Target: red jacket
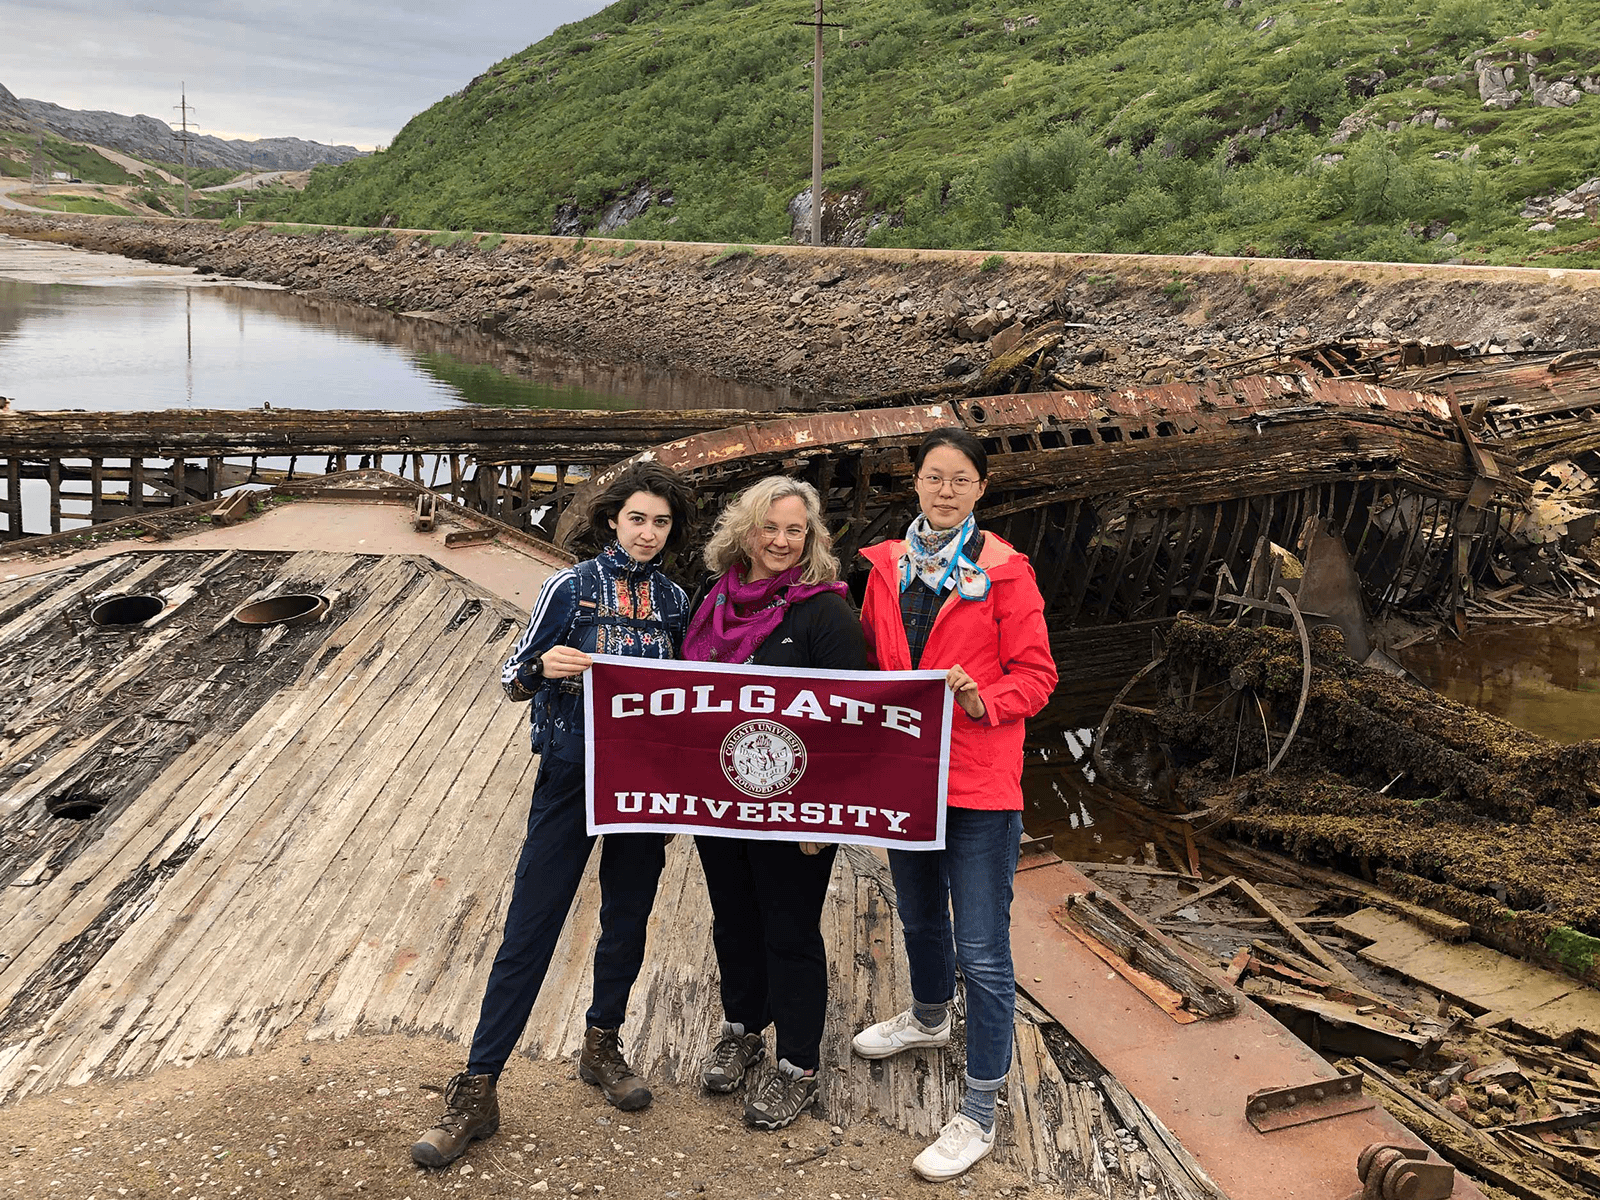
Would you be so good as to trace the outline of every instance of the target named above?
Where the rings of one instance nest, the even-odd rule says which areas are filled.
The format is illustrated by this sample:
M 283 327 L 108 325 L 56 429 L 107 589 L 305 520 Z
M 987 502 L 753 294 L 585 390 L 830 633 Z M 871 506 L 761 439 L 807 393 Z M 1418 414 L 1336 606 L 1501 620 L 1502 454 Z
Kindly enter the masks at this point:
M 1043 710 L 1058 681 L 1043 614 L 1043 600 L 1027 557 L 994 534 L 986 532 L 978 564 L 988 573 L 992 587 L 983 601 L 960 600 L 952 591 L 938 611 L 919 665 L 924 669 L 946 669 L 959 663 L 978 684 L 986 710 L 985 717 L 973 721 L 958 704 L 954 707 L 947 803 L 953 807 L 1018 811 L 1024 806 L 1020 784 L 1026 719 Z M 872 567 L 863 601 L 862 618 L 871 664 L 882 671 L 913 669 L 899 602 L 899 566 L 905 543 L 895 539 L 862 550 Z

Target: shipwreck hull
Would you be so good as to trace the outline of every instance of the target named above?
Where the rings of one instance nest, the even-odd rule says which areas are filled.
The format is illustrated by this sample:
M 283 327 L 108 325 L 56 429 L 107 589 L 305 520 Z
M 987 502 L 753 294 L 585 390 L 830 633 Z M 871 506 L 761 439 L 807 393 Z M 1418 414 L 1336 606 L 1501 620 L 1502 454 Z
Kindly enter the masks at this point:
M 989 488 L 978 510 L 981 521 L 1033 559 L 1053 630 L 1112 673 L 1143 655 L 1126 626 L 1164 623 L 1183 611 L 1206 610 L 1267 566 L 1268 546 L 1294 547 L 1311 521 L 1321 522 L 1344 539 L 1374 615 L 1389 607 L 1447 606 L 1467 578 L 1485 569 L 1507 508 L 1516 506 L 1527 490 L 1498 459 L 1472 444 L 1443 397 L 1367 383 L 1281 373 L 1201 384 L 1144 388 L 1113 394 L 1059 392 L 962 399 L 903 408 L 815 414 L 695 434 L 644 453 L 687 474 L 700 488 L 709 512 L 746 484 L 782 471 L 806 478 L 821 491 L 842 558 L 903 529 L 915 511 L 911 457 L 928 430 L 959 424 L 981 439 L 989 456 Z M 563 516 L 558 541 L 578 535 L 577 503 Z M 1092 637 L 1102 629 L 1139 649 L 1123 654 Z M 625 463 L 597 474 L 589 488 L 603 487 Z

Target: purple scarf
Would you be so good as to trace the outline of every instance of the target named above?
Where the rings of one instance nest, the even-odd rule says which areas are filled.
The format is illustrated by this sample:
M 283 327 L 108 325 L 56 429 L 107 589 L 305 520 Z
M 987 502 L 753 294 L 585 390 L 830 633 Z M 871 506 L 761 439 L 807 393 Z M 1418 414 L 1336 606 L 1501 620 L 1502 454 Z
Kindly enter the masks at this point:
M 740 664 L 749 663 L 766 638 L 780 625 L 789 606 L 828 592 L 847 596 L 847 585 L 841 581 L 813 584 L 800 583 L 801 568 L 799 564 L 778 575 L 748 584 L 741 580 L 738 563 L 717 581 L 692 618 L 682 647 L 684 660 Z

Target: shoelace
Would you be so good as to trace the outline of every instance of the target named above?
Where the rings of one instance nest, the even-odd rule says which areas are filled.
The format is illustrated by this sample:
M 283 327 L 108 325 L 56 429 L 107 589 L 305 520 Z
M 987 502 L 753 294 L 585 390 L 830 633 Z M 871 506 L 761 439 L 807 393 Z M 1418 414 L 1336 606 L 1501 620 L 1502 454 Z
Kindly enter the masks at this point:
M 451 1078 L 447 1083 L 444 1095 L 445 1111 L 436 1127 L 452 1133 L 469 1118 L 464 1105 L 459 1103 L 460 1094 L 466 1085 L 467 1076 L 463 1073 Z
M 725 1072 L 733 1070 L 743 1056 L 744 1047 L 741 1039 L 735 1035 L 728 1035 L 719 1041 L 713 1052 L 712 1065 L 714 1069 Z
M 964 1144 L 970 1140 L 974 1133 L 981 1135 L 982 1131 L 969 1119 L 959 1116 L 950 1121 L 942 1131 L 936 1145 L 937 1150 L 953 1158 Z
M 595 1048 L 599 1065 L 626 1074 L 631 1071 L 621 1051 L 620 1030 L 604 1030 L 599 1045 Z
M 751 1102 L 752 1106 L 767 1112 L 773 1111 L 787 1094 L 787 1085 L 791 1079 L 779 1068 L 773 1067 L 763 1077 L 758 1086 L 755 1098 Z

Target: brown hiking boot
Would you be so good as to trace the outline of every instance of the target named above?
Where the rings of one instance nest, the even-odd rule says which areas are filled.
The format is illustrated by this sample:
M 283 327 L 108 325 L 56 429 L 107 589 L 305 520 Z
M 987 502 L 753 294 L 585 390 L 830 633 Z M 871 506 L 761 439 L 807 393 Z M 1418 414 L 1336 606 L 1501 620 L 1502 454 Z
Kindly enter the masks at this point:
M 579 1063 L 579 1075 L 582 1080 L 600 1087 L 607 1101 L 623 1111 L 636 1111 L 648 1107 L 653 1097 L 644 1080 L 635 1075 L 625 1060 L 621 1050 L 619 1030 L 588 1027 Z
M 420 1166 L 443 1167 L 459 1157 L 473 1141 L 490 1137 L 498 1131 L 499 1115 L 494 1075 L 469 1075 L 464 1072 L 452 1077 L 445 1089 L 445 1111 L 437 1125 L 423 1133 L 411 1148 L 412 1159 Z

